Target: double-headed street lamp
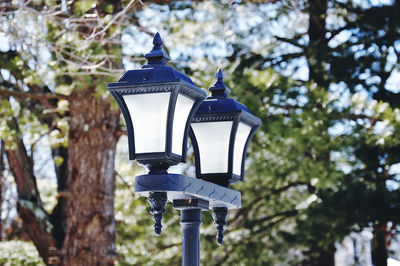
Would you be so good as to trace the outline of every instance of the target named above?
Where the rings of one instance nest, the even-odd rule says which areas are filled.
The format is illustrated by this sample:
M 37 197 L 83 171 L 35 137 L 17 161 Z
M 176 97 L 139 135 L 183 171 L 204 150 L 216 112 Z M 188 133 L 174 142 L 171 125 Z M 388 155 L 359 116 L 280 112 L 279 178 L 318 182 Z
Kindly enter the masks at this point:
M 222 244 L 223 233 L 228 209 L 241 208 L 241 193 L 227 187 L 231 184 L 244 180 L 244 166 L 247 147 L 252 136 L 261 123 L 260 119 L 252 115 L 245 106 L 232 99 L 228 98 L 229 90 L 224 84 L 221 70 L 217 74 L 217 82 L 210 89 L 212 95 L 205 100 L 206 92 L 195 85 L 189 77 L 167 65 L 169 58 L 162 48 L 162 41 L 158 32 L 153 39 L 154 48 L 145 56 L 148 63 L 140 69 L 127 71 L 119 81 L 108 85 L 109 90 L 119 105 L 126 122 L 129 142 L 129 158 L 147 166 L 149 170 L 147 175 L 137 176 L 135 182 L 135 193 L 148 197 L 155 223 L 154 228 L 157 235 L 161 233 L 161 221 L 167 200 L 172 202 L 174 208 L 181 210 L 181 221 L 183 238 L 182 249 L 182 265 L 199 265 L 200 257 L 199 251 L 200 239 L 201 211 L 212 209 L 215 223 L 217 227 L 217 243 Z M 168 167 L 186 161 L 187 140 L 189 131 L 195 155 L 196 179 L 179 174 L 171 174 L 167 172 Z

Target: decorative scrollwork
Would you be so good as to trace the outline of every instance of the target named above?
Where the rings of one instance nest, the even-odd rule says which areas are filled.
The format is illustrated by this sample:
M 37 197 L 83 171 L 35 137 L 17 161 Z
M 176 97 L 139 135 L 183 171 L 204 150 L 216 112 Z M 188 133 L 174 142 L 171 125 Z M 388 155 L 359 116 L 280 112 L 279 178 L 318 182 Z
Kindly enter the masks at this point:
M 160 92 L 168 92 L 174 89 L 173 85 L 160 86 L 162 85 L 137 86 L 129 85 L 126 86 L 120 85 L 119 86 L 109 88 L 111 89 L 120 95 L 129 94 L 151 93 Z
M 216 226 L 217 232 L 217 241 L 218 245 L 221 245 L 223 243 L 223 239 L 224 227 L 227 225 L 226 220 L 228 213 L 228 209 L 225 207 L 215 207 L 214 209 L 213 207 L 213 211 L 212 215 L 214 220 L 214 225 Z
M 162 220 L 162 216 L 165 212 L 165 206 L 168 198 L 167 197 L 167 193 L 163 192 L 150 192 L 149 195 L 149 202 L 151 207 L 150 212 L 150 213 L 154 215 L 154 219 L 155 223 L 154 227 L 156 235 L 160 235 L 161 233 L 162 226 L 161 222 Z
M 223 121 L 232 121 L 236 119 L 239 114 L 229 114 L 219 113 L 217 114 L 198 115 L 197 115 L 193 117 L 191 122 L 194 123 L 204 122 Z

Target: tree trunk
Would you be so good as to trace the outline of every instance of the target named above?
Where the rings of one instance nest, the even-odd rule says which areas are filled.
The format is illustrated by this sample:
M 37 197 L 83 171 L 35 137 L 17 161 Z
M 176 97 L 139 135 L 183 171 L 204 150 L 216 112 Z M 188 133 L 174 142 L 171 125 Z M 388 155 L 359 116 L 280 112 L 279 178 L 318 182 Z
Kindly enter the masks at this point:
M 312 1 L 307 1 L 307 6 L 309 17 L 308 35 L 309 39 L 309 44 L 305 49 L 305 55 L 306 55 L 309 68 L 309 79 L 318 85 L 328 89 L 329 83 L 327 64 L 327 56 L 329 56 L 329 51 L 328 42 L 326 36 L 327 31 L 326 28 L 327 4 L 327 0 L 314 0 Z M 335 264 L 334 255 L 336 250 L 333 241 L 330 245 L 328 250 L 323 250 L 319 248 L 312 250 L 311 254 L 314 254 L 306 265 L 314 266 L 318 266 L 322 265 L 327 266 L 334 266 Z M 328 152 L 321 156 L 321 160 L 328 164 L 330 161 L 330 153 Z
M 302 265 L 307 266 L 335 266 L 335 262 L 334 255 L 336 250 L 334 245 L 330 245 L 329 250 L 323 250 L 320 248 L 310 248 L 312 249 L 304 254 L 309 258 L 304 261 L 302 263 Z
M 335 266 L 335 261 L 334 257 L 335 251 L 336 250 L 332 249 L 331 250 L 323 252 L 321 252 L 316 265 L 333 266 Z
M 0 140 L 0 241 L 2 240 L 3 224 L 3 220 L 1 219 L 2 215 L 2 206 L 4 201 L 3 197 L 4 195 L 3 190 L 4 190 L 3 186 L 5 177 L 4 176 L 5 167 L 4 154 L 5 152 L 4 145 L 3 141 Z
M 69 136 L 67 189 L 62 194 L 66 200 L 66 233 L 63 245 L 63 252 L 62 265 L 113 265 L 116 253 L 114 244 L 115 234 L 114 205 L 114 161 L 118 137 L 117 132 L 119 125 L 119 110 L 111 110 L 108 102 L 94 98 L 90 89 L 71 94 L 70 111 L 71 118 Z
M 372 250 L 372 259 L 373 265 L 378 266 L 387 266 L 388 253 L 387 246 L 387 238 L 386 240 L 387 234 L 387 227 L 386 223 L 380 223 L 376 225 L 375 224 L 373 229 Z
M 314 0 L 308 2 L 309 23 L 308 32 L 309 40 L 309 44 L 306 50 L 306 54 L 309 67 L 309 79 L 314 81 L 320 86 L 327 88 L 329 84 L 327 76 L 326 61 L 326 57 L 328 52 L 328 48 L 326 36 L 326 24 L 327 0 Z
M 28 157 L 16 119 L 10 119 L 8 124 L 10 128 L 14 129 L 17 133 L 13 140 L 14 146 L 5 150 L 10 168 L 13 174 L 17 186 L 18 198 L 17 210 L 24 223 L 24 227 L 37 248 L 40 255 L 46 264 L 51 265 L 113 265 L 116 253 L 114 244 L 115 236 L 114 205 L 114 161 L 118 139 L 119 119 L 119 109 L 112 110 L 108 101 L 93 98 L 94 90 L 85 89 L 72 94 L 70 101 L 70 121 L 68 151 L 67 170 L 63 169 L 64 177 L 61 185 L 59 180 L 60 196 L 58 204 L 51 216 L 43 209 L 34 174 L 32 161 Z M 63 147 L 57 154 L 67 150 Z

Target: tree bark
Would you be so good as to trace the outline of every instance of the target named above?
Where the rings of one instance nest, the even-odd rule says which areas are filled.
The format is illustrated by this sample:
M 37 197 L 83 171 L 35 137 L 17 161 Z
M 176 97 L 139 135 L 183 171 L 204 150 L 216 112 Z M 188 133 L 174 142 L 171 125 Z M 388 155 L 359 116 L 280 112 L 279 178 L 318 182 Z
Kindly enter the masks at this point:
M 113 265 L 116 253 L 114 244 L 115 234 L 114 205 L 114 161 L 116 150 L 116 144 L 118 140 L 119 110 L 112 110 L 108 102 L 93 98 L 93 91 L 86 90 L 71 94 L 70 109 L 71 118 L 70 123 L 68 154 L 68 176 L 65 190 L 62 194 L 66 201 L 66 233 L 63 245 L 63 252 L 62 265 Z
M 335 262 L 334 255 L 336 250 L 334 246 L 335 245 L 331 245 L 328 250 L 323 250 L 319 248 L 310 248 L 312 249 L 304 254 L 309 258 L 303 262 L 302 261 L 302 265 L 307 266 L 335 266 Z
M 52 212 L 51 216 L 51 220 L 54 226 L 54 236 L 56 241 L 57 247 L 59 249 L 62 247 L 65 237 L 66 222 L 67 218 L 66 210 L 67 202 L 65 197 L 59 197 L 56 205 Z M 59 194 L 62 195 L 66 191 L 67 187 L 68 174 L 67 170 L 68 154 L 68 148 L 60 146 L 52 148 L 52 157 L 54 158 L 57 156 L 62 158 L 63 162 L 58 165 L 55 162 L 55 169 L 57 180 L 57 189 Z
M 335 261 L 334 257 L 335 251 L 334 246 L 333 249 L 328 250 L 330 251 L 321 252 L 319 257 L 318 259 L 318 263 L 314 265 L 334 266 L 335 266 Z
M 373 265 L 378 266 L 387 266 L 388 253 L 387 246 L 387 234 L 386 229 L 387 231 L 387 227 L 386 223 L 379 223 L 373 227 L 372 251 L 372 259 Z
M 10 119 L 9 126 L 18 132 L 13 142 L 14 146 L 5 150 L 10 168 L 13 174 L 17 186 L 18 198 L 17 209 L 26 230 L 44 261 L 47 265 L 113 265 L 116 253 L 114 244 L 115 236 L 114 205 L 114 161 L 119 133 L 119 109 L 112 110 L 107 100 L 94 99 L 94 89 L 72 93 L 70 103 L 70 123 L 68 148 L 53 149 L 53 155 L 57 154 L 68 160 L 57 169 L 59 195 L 59 201 L 51 216 L 43 208 L 33 171 L 33 164 L 26 151 L 16 119 Z
M 309 45 L 304 48 L 305 55 L 306 55 L 309 68 L 309 80 L 315 82 L 317 85 L 328 89 L 330 82 L 328 77 L 327 60 L 329 53 L 328 41 L 326 35 L 327 31 L 326 26 L 327 6 L 328 0 L 314 0 L 312 1 L 307 1 L 307 11 L 309 15 L 309 24 L 308 29 Z M 329 245 L 328 250 L 323 250 L 319 248 L 312 249 L 310 253 L 310 260 L 305 264 L 311 266 L 317 266 L 321 265 L 328 266 L 335 266 L 335 261 L 334 256 L 336 249 L 335 249 L 334 241 Z M 328 152 L 321 156 L 321 160 L 327 163 L 330 161 L 330 153 Z
M 326 24 L 327 0 L 316 0 L 314 1 L 308 1 L 309 24 L 308 31 L 309 40 L 309 44 L 305 51 L 309 67 L 309 79 L 314 81 L 320 86 L 327 88 L 329 84 L 327 76 L 326 62 L 326 58 L 328 50 L 326 34 L 327 33 Z
M 35 245 L 40 255 L 47 264 L 58 263 L 58 258 L 53 256 L 56 249 L 55 239 L 53 237 L 53 226 L 50 221 L 48 214 L 44 209 L 39 194 L 36 182 L 36 179 L 33 173 L 33 167 L 32 162 L 28 156 L 17 124 L 15 119 L 11 119 L 8 124 L 12 128 L 18 132 L 13 141 L 16 147 L 6 148 L 6 153 L 10 169 L 13 174 L 16 184 L 18 194 L 17 209 L 19 215 L 23 221 L 23 225 L 31 239 Z

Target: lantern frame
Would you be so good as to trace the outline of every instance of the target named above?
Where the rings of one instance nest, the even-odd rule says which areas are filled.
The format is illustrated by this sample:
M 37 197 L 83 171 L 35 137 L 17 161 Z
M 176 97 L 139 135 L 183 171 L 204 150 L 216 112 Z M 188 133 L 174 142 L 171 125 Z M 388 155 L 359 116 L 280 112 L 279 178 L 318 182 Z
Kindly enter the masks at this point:
M 231 184 L 244 180 L 245 172 L 245 162 L 248 146 L 253 136 L 258 128 L 261 124 L 261 120 L 257 117 L 251 114 L 247 107 L 240 103 L 230 98 L 226 98 L 230 90 L 226 87 L 223 81 L 222 71 L 220 69 L 217 73 L 217 83 L 209 89 L 212 93 L 212 96 L 207 98 L 200 106 L 192 119 L 191 124 L 209 122 L 218 122 L 231 121 L 233 122 L 229 138 L 228 159 L 227 173 L 201 173 L 201 163 L 200 148 L 193 129 L 191 126 L 189 134 L 193 146 L 195 161 L 196 177 L 217 184 L 228 187 Z M 242 153 L 240 169 L 240 175 L 234 173 L 233 169 L 234 159 L 234 151 L 239 123 L 243 123 L 251 128 L 244 145 Z
M 173 165 L 186 161 L 187 143 L 190 122 L 192 117 L 206 96 L 205 91 L 199 88 L 193 83 L 189 77 L 166 65 L 169 58 L 161 48 L 162 41 L 158 33 L 154 37 L 153 45 L 154 44 L 153 50 L 145 56 L 149 63 L 141 69 L 130 70 L 125 73 L 118 82 L 108 84 L 108 89 L 117 102 L 125 119 L 128 134 L 129 152 L 129 160 L 136 160 L 140 163 L 154 165 L 160 164 Z M 163 93 L 170 92 L 167 117 L 166 121 L 165 144 L 164 150 L 160 152 L 154 152 L 136 153 L 135 144 L 135 132 L 132 121 L 132 115 L 129 110 L 123 96 L 128 95 L 133 95 L 157 93 Z M 181 155 L 173 152 L 173 126 L 176 106 L 179 94 L 193 100 L 193 104 L 186 121 L 183 134 L 182 151 Z

